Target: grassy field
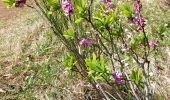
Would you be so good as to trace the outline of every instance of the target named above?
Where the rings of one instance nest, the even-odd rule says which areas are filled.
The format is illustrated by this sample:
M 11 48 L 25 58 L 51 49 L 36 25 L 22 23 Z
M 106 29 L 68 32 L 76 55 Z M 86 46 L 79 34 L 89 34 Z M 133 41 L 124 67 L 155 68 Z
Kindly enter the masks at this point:
M 4 7 L 1 1 L 0 2 L 0 49 L 0 100 L 62 100 L 91 100 L 90 98 L 94 99 L 97 97 L 92 97 L 93 91 L 88 89 L 91 87 L 87 82 L 82 81 L 80 77 L 66 71 L 62 64 L 62 55 L 66 52 L 64 47 L 58 40 L 49 28 L 48 23 L 43 19 L 41 15 L 33 9 L 29 8 L 8 10 Z M 160 49 L 164 50 L 163 57 L 160 61 L 160 65 L 163 70 L 156 71 L 158 74 L 155 85 L 153 83 L 153 87 L 157 88 L 157 94 L 160 96 L 164 96 L 166 100 L 170 97 L 169 93 L 170 91 L 170 55 L 170 38 L 166 37 L 164 42 L 161 43 L 165 46 Z M 154 19 L 149 24 L 153 25 L 162 21 L 170 24 L 170 7 L 166 6 L 162 8 L 163 2 L 160 3 L 155 1 L 154 3 L 152 2 L 146 6 L 148 10 L 145 14 L 152 17 Z M 157 10 L 155 13 L 155 8 Z

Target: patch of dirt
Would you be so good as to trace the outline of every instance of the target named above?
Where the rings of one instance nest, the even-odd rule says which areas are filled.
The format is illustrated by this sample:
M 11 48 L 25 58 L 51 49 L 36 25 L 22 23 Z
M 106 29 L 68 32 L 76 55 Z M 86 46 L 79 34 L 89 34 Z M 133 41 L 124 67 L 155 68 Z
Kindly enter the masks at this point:
M 17 10 L 15 9 L 8 9 L 5 4 L 1 1 L 0 2 L 0 19 L 6 19 L 7 20 L 13 18 L 15 15 L 16 17 Z
M 3 0 L 0 0 L 0 20 L 5 20 L 14 19 L 18 16 L 21 16 L 28 7 L 18 8 L 11 8 L 11 9 L 6 7 L 6 5 L 1 1 Z M 31 0 L 26 4 L 30 5 L 34 4 L 33 3 Z

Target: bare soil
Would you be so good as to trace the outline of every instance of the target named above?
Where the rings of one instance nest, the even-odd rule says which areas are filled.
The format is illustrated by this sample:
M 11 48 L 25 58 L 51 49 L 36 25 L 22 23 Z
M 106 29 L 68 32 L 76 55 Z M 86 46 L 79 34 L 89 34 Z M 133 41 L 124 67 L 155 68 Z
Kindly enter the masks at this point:
M 7 19 L 5 20 L 13 18 L 15 15 L 16 17 L 17 10 L 15 9 L 8 9 L 5 4 L 1 1 L 0 2 L 0 19 L 2 20 L 3 19 Z
M 0 20 L 4 20 L 15 19 L 17 17 L 21 16 L 28 8 L 29 7 L 17 8 L 7 8 L 6 5 L 1 1 L 3 0 L 0 0 Z M 26 4 L 31 5 L 32 5 L 32 2 L 30 1 Z

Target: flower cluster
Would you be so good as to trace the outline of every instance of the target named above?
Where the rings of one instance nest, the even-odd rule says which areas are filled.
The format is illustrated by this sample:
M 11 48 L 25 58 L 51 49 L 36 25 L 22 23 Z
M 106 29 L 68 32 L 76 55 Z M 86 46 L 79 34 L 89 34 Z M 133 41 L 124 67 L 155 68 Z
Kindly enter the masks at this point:
M 102 1 L 109 7 L 107 8 L 112 8 L 112 4 L 111 0 L 106 0 Z
M 137 17 L 136 20 L 137 30 L 144 30 L 145 24 L 145 20 L 143 16 L 139 16 L 141 17 Z
M 15 8 L 16 7 L 24 7 L 25 3 L 26 5 L 26 0 L 16 0 Z
M 154 48 L 158 47 L 157 46 L 157 41 L 153 40 L 154 41 L 150 41 L 149 44 L 151 46 Z
M 140 1 L 141 0 L 137 0 L 136 4 L 135 5 L 135 11 L 136 21 L 135 19 L 137 28 L 138 32 L 140 30 L 144 30 L 145 24 L 145 18 L 141 15 L 142 5 Z
M 125 84 L 125 82 L 123 74 L 120 72 L 116 72 L 112 74 L 112 76 L 115 80 L 117 84 Z
M 74 8 L 72 4 L 71 0 L 63 0 L 62 3 L 62 7 L 64 11 L 66 17 L 67 16 L 71 16 L 69 15 L 73 14 L 74 10 Z
M 112 1 L 110 0 L 105 0 L 103 1 L 107 6 L 106 13 L 110 12 L 108 11 L 110 10 L 114 11 Z
M 142 5 L 140 1 L 141 0 L 137 0 L 136 4 L 135 5 L 135 14 L 136 16 L 140 16 L 141 11 L 142 9 Z
M 101 89 L 101 85 L 98 83 L 97 82 L 96 87 L 97 89 Z
M 95 43 L 90 39 L 88 39 L 82 38 L 79 43 L 79 45 L 86 47 L 89 47 L 93 45 Z

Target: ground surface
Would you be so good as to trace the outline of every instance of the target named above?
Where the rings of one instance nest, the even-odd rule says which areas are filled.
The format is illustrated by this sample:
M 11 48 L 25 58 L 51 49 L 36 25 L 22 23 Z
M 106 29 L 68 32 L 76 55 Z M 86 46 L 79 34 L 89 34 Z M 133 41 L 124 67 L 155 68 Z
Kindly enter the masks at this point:
M 4 4 L 0 0 L 0 100 L 31 100 L 37 98 L 41 100 L 49 100 L 47 99 L 56 100 L 67 100 L 76 99 L 80 100 L 80 98 L 83 93 L 79 87 L 81 83 L 80 79 L 76 82 L 74 78 L 70 78 L 67 72 L 61 66 L 61 61 L 58 61 L 58 59 L 61 59 L 61 51 L 65 50 L 61 50 L 63 46 L 59 44 L 54 35 L 50 32 L 48 27 L 44 20 L 35 10 L 27 7 L 21 8 L 7 9 Z
M 0 17 L 1 21 L 3 19 L 9 19 L 14 17 L 12 16 L 16 16 L 16 14 L 17 10 L 15 9 L 7 9 L 6 7 L 2 2 L 1 0 L 0 3 Z

